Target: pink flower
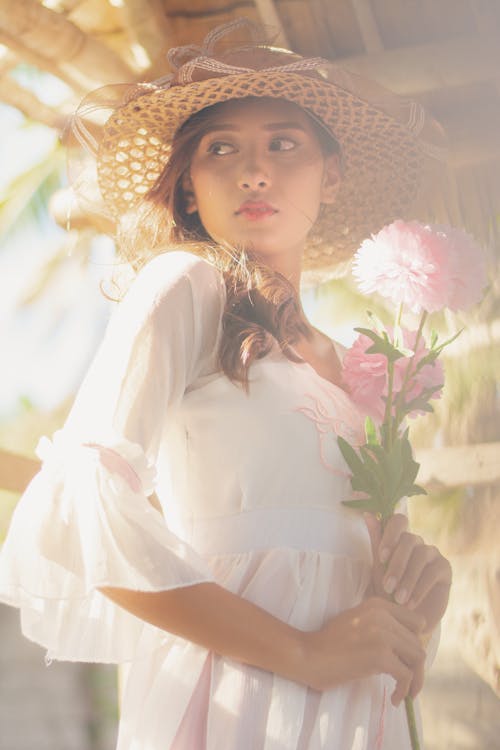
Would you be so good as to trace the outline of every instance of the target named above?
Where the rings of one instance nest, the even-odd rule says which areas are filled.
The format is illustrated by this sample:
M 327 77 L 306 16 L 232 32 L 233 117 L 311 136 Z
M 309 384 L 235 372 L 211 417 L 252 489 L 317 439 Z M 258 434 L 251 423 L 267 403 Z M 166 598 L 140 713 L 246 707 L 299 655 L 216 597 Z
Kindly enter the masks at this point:
M 471 236 L 464 231 L 453 227 L 435 226 L 434 231 L 449 244 L 450 276 L 450 282 L 449 299 L 446 306 L 455 311 L 468 309 L 478 302 L 487 283 L 486 265 L 484 253 Z
M 361 333 L 344 356 L 342 376 L 353 401 L 359 409 L 380 424 L 383 420 L 385 409 L 385 398 L 388 392 L 387 358 L 382 354 L 373 354 L 366 351 L 374 343 L 366 336 Z M 421 395 L 425 389 L 442 385 L 444 381 L 443 367 L 439 361 L 425 365 L 415 374 L 415 367 L 429 351 L 424 342 L 421 338 L 413 357 L 403 357 L 396 360 L 394 369 L 393 394 L 395 398 L 401 391 L 408 367 L 411 367 L 411 375 L 406 383 L 404 403 L 408 403 Z M 414 351 L 416 331 L 403 331 L 404 347 Z M 423 412 L 415 408 L 408 416 L 413 417 Z M 432 398 L 440 398 L 441 389 L 433 393 Z
M 403 333 L 404 345 L 415 353 L 412 358 L 402 358 L 395 361 L 394 390 L 396 394 L 401 391 L 408 367 L 412 373 L 406 385 L 404 402 L 408 403 L 421 395 L 424 389 L 442 387 L 433 392 L 432 399 L 441 398 L 444 381 L 444 371 L 442 363 L 438 360 L 424 366 L 415 374 L 415 369 L 420 362 L 430 351 L 421 337 L 415 351 L 416 331 L 404 331 Z M 425 412 L 417 409 L 409 413 L 409 417 L 414 417 Z
M 366 351 L 373 343 L 366 335 L 360 334 L 349 349 L 345 353 L 342 364 L 342 379 L 349 391 L 351 398 L 359 409 L 364 413 L 372 417 L 377 421 L 382 421 L 385 406 L 382 398 L 387 388 L 387 358 L 381 354 L 367 354 Z
M 361 291 L 367 295 L 376 292 L 389 299 L 397 306 L 401 303 L 414 312 L 434 312 L 446 307 L 454 310 L 465 309 L 478 301 L 486 284 L 484 256 L 480 248 L 466 232 L 452 227 L 424 225 L 416 221 L 408 222 L 397 220 L 363 242 L 355 256 L 353 272 Z

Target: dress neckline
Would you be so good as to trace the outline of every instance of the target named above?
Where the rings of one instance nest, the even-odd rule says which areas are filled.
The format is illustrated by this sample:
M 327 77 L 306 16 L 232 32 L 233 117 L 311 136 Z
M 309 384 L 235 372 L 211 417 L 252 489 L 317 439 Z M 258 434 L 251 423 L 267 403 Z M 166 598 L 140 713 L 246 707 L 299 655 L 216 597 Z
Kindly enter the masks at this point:
M 349 397 L 349 393 L 345 388 L 320 374 L 316 368 L 311 363 L 304 359 L 301 361 L 295 361 L 287 358 L 282 351 L 277 340 L 274 343 L 274 348 L 279 352 L 280 356 L 287 360 L 292 365 L 296 365 L 303 368 L 304 367 L 308 369 L 315 377 L 330 387 L 340 392 Z M 342 365 L 343 355 L 340 346 L 336 341 L 329 337 L 329 340 L 341 365 Z M 297 356 L 301 356 L 291 347 L 290 348 Z

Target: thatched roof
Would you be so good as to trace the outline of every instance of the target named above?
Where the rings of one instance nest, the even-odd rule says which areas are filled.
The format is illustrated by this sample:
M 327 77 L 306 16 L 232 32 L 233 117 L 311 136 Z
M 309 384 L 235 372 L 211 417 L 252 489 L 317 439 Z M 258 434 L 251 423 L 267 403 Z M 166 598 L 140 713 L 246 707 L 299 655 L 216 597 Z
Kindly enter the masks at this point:
M 68 112 L 85 92 L 106 82 L 153 78 L 166 72 L 165 52 L 170 46 L 201 42 L 206 33 L 216 25 L 243 15 L 276 27 L 279 42 L 303 54 L 324 56 L 338 61 L 354 72 L 366 74 L 397 92 L 420 100 L 444 126 L 449 138 L 451 171 L 442 180 L 430 206 L 435 218 L 464 224 L 482 239 L 498 239 L 498 218 L 500 199 L 500 4 L 495 0 L 311 0 L 237 0 L 231 3 L 214 0 L 37 0 L 0 0 L 0 41 L 6 48 L 0 58 L 0 100 L 16 105 L 32 117 L 57 128 L 63 124 L 65 111 L 53 111 L 15 83 L 8 72 L 21 61 L 27 61 L 62 78 L 74 94 L 65 107 Z

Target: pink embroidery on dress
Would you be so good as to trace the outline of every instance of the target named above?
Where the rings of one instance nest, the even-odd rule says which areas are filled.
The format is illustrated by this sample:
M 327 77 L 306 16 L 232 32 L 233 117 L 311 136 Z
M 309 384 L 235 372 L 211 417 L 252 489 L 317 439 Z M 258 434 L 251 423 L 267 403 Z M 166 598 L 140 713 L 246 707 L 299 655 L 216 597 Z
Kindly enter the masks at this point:
M 334 414 L 329 410 L 323 400 L 312 394 L 305 394 L 308 399 L 312 402 L 310 406 L 302 406 L 297 408 L 296 411 L 300 412 L 313 421 L 316 425 L 319 434 L 320 448 L 320 456 L 323 466 L 329 471 L 337 475 L 344 477 L 350 477 L 349 472 L 338 469 L 333 466 L 326 460 L 325 451 L 325 440 L 329 434 L 333 433 L 338 436 L 342 436 L 352 444 L 356 444 L 358 437 L 356 430 L 352 427 L 342 418 L 347 410 L 345 406 L 338 403 L 337 399 L 324 392 L 329 397 L 329 401 L 333 402 Z
M 122 455 L 116 451 L 110 448 L 94 443 L 85 443 L 83 447 L 95 448 L 99 453 L 100 460 L 103 466 L 111 472 L 119 475 L 126 481 L 132 491 L 139 492 L 142 490 L 142 483 L 140 478 L 129 462 L 124 459 Z
M 374 750 L 381 750 L 384 736 L 385 722 L 385 716 L 387 704 L 387 687 L 384 686 L 382 704 L 381 712 L 379 720 L 379 725 L 377 734 L 375 747 Z

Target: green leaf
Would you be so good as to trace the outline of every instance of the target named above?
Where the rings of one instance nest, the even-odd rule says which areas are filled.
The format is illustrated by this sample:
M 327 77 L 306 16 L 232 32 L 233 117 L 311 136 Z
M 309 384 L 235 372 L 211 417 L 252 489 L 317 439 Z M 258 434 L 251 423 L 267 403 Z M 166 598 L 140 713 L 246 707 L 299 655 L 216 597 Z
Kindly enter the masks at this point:
M 372 450 L 373 446 L 364 445 L 360 447 L 360 452 L 366 472 L 370 478 L 369 482 L 371 493 L 383 494 L 385 491 L 385 473 L 380 463 L 376 460 L 377 454 Z
M 418 495 L 426 495 L 428 494 L 425 489 L 418 485 L 414 484 L 405 494 L 406 494 L 406 496 L 410 497 Z
M 377 434 L 377 430 L 375 424 L 373 420 L 370 416 L 367 416 L 365 420 L 365 432 L 366 440 L 367 444 L 371 445 L 375 445 L 379 444 L 379 442 Z
M 37 162 L 17 176 L 4 188 L 0 206 L 0 235 L 5 237 L 21 219 L 35 223 L 46 210 L 46 206 L 49 198 L 61 183 L 61 176 L 64 165 L 64 151 L 56 139 L 52 148 Z
M 387 335 L 380 335 L 371 329 L 362 327 L 355 327 L 354 330 L 359 333 L 366 336 L 375 342 L 382 341 L 382 342 L 388 340 Z
M 363 471 L 363 465 L 361 460 L 354 449 L 352 447 L 345 439 L 339 436 L 337 439 L 338 445 L 343 457 L 354 475 L 358 472 Z
M 379 317 L 372 311 L 368 310 L 367 313 L 368 316 L 373 323 L 375 330 L 379 335 L 383 336 L 385 335 L 388 339 L 388 333 L 385 326 Z
M 373 345 L 366 350 L 367 353 L 380 353 L 387 357 L 388 361 L 394 361 L 404 356 L 399 349 L 396 348 L 390 341 L 387 335 L 380 336 L 380 335 L 370 329 L 360 327 L 356 327 L 354 330 L 368 337 L 373 341 Z
M 424 367 L 428 365 L 432 366 L 437 359 L 441 351 L 437 348 L 431 350 L 423 357 L 416 363 L 415 369 L 415 373 L 419 372 Z
M 438 351 L 440 352 L 447 346 L 454 342 L 462 333 L 465 329 L 465 326 L 458 331 L 451 337 L 444 342 L 438 347 Z
M 380 513 L 376 505 L 372 499 L 367 498 L 365 499 L 361 499 L 345 501 L 342 501 L 342 504 L 355 510 L 370 512 L 376 514 Z
M 400 353 L 405 357 L 409 359 L 414 356 L 414 352 L 412 349 L 402 346 L 398 346 L 397 348 Z

